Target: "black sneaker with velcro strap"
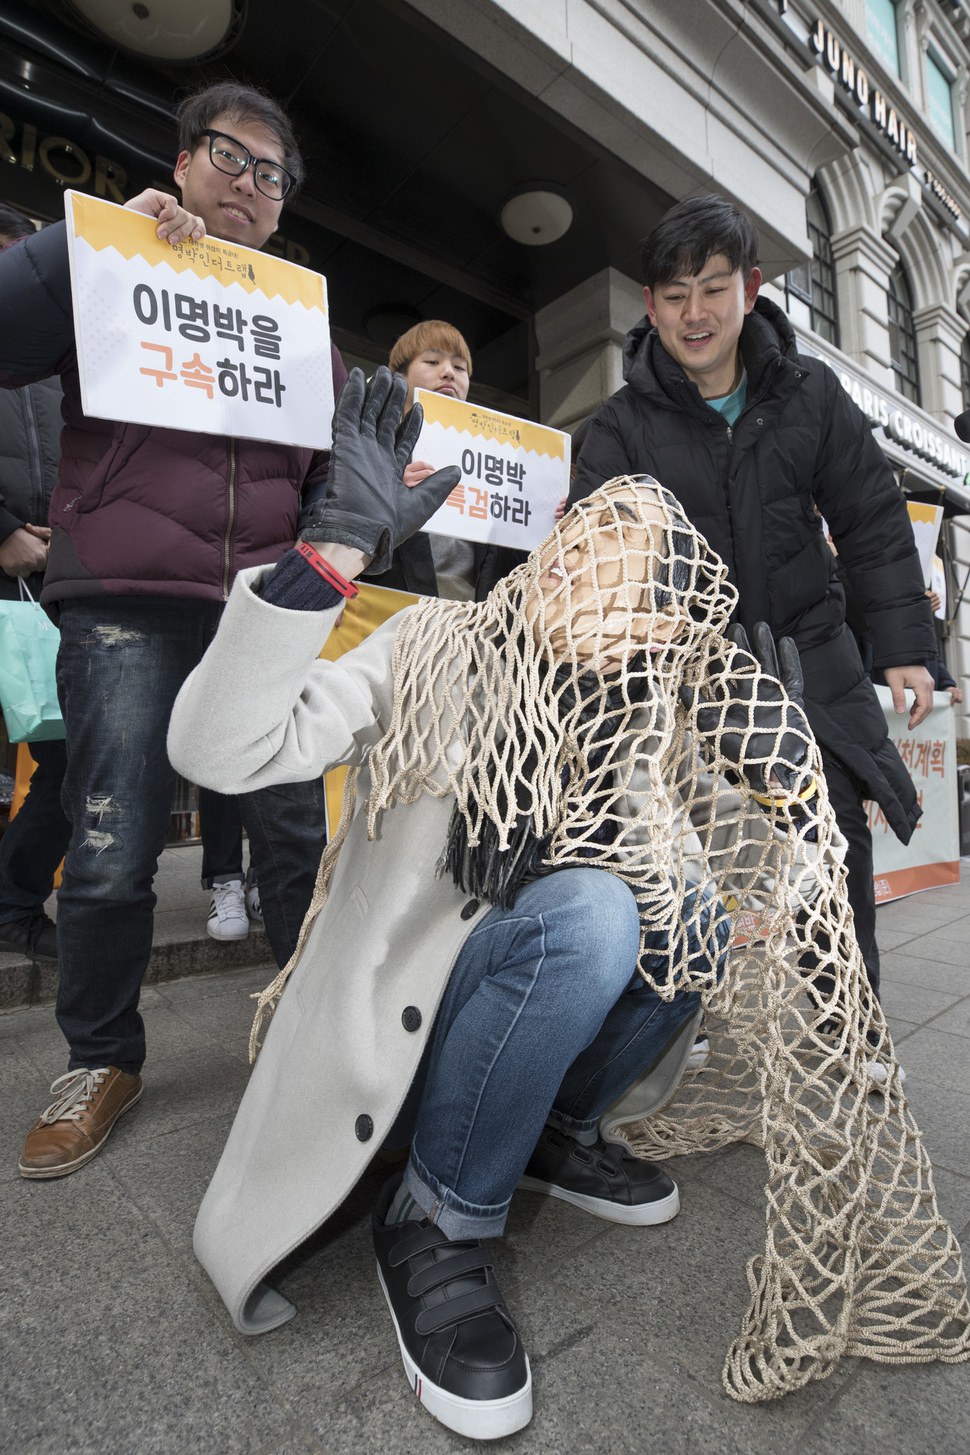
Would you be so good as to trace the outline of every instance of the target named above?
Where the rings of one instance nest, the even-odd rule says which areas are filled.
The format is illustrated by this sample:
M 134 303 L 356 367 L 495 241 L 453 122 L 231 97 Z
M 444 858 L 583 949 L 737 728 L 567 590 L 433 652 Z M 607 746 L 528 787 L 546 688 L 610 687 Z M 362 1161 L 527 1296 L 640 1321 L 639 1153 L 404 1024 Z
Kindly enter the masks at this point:
M 397 1176 L 384 1187 L 373 1214 L 373 1233 L 379 1280 L 392 1316 L 407 1376 L 417 1397 L 439 1421 L 458 1434 L 477 1439 L 497 1439 L 523 1428 L 532 1417 L 531 1371 L 522 1342 L 495 1281 L 491 1264 L 479 1240 L 450 1240 L 426 1219 L 387 1226 L 383 1220 L 401 1180 Z
M 607 1144 L 600 1138 L 587 1148 L 565 1133 L 547 1124 L 518 1184 L 520 1189 L 544 1194 L 565 1201 L 606 1220 L 634 1226 L 655 1226 L 671 1220 L 679 1211 L 679 1191 L 673 1179 L 658 1164 L 635 1157 L 623 1148 Z

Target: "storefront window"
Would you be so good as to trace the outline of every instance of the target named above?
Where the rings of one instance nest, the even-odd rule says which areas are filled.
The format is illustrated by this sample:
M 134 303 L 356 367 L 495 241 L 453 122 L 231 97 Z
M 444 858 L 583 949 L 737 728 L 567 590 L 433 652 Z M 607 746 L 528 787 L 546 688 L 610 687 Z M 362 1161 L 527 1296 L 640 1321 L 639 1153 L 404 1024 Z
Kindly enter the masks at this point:
M 970 329 L 965 334 L 961 345 L 960 356 L 960 366 L 961 388 L 963 407 L 965 411 L 970 411 Z
M 895 0 L 866 0 L 866 16 L 867 36 L 871 49 L 878 59 L 896 76 L 901 76 L 897 21 L 897 9 Z
M 897 268 L 890 276 L 888 290 L 888 314 L 890 341 L 891 363 L 894 372 L 896 389 L 914 403 L 921 404 L 916 336 L 911 293 L 902 268 Z
M 952 76 L 932 50 L 926 55 L 926 67 L 928 118 L 934 129 L 946 143 L 951 150 L 955 150 L 956 143 L 952 87 L 953 83 Z
M 807 228 L 812 249 L 811 263 L 802 265 L 788 273 L 785 280 L 786 308 L 794 323 L 811 329 L 833 344 L 838 345 L 838 328 L 834 270 L 831 247 L 831 230 L 821 197 L 813 190 L 807 199 Z

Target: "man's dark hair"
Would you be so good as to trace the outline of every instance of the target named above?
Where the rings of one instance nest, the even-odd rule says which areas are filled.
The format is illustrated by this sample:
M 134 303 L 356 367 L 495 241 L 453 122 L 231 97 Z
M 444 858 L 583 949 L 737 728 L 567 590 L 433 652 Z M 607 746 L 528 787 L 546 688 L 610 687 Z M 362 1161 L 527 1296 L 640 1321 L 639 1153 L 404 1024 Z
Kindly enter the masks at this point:
M 750 218 L 736 206 L 718 195 L 712 194 L 702 197 L 685 199 L 666 213 L 642 245 L 641 261 L 644 284 L 652 289 L 676 279 L 698 275 L 711 255 L 722 254 L 727 257 L 732 271 L 740 270 L 745 280 L 758 260 L 758 239 L 756 230 Z
M 0 203 L 0 236 L 12 241 L 24 237 L 33 235 L 36 229 L 32 221 L 25 215 L 8 204 Z
M 192 152 L 201 134 L 212 127 L 215 120 L 220 117 L 223 122 L 256 123 L 276 135 L 283 151 L 283 166 L 297 179 L 289 197 L 293 196 L 304 180 L 304 164 L 290 121 L 277 102 L 257 88 L 230 81 L 213 84 L 185 98 L 175 112 L 179 130 L 179 151 Z

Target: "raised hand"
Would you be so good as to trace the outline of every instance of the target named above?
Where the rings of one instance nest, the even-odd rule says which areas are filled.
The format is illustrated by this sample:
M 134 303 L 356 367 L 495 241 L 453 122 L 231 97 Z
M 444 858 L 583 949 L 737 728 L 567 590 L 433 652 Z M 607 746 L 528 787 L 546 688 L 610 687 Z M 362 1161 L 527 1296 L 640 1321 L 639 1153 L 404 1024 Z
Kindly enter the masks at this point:
M 457 466 L 439 470 L 410 487 L 402 479 L 422 426 L 423 416 L 420 405 L 415 405 L 402 425 L 401 414 L 407 390 L 404 378 L 381 366 L 366 386 L 362 370 L 353 368 L 338 400 L 334 416 L 333 447 L 326 498 L 318 504 L 300 537 L 313 542 L 340 544 L 354 549 L 370 560 L 370 571 L 376 575 L 390 568 L 393 550 L 422 527 L 448 496 L 462 476 Z
M 157 219 L 156 234 L 161 241 L 169 241 L 171 245 L 190 240 L 197 241 L 204 237 L 206 229 L 202 218 L 189 212 L 179 204 L 175 197 L 159 190 L 150 188 L 127 201 L 124 206 L 129 209 Z

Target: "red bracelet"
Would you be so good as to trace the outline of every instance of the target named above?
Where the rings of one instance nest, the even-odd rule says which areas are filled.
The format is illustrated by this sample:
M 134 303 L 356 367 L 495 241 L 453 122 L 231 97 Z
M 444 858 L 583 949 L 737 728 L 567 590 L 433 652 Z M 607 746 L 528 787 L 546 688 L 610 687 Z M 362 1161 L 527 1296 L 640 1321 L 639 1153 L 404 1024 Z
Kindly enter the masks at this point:
M 322 578 L 348 600 L 355 598 L 360 592 L 358 586 L 346 580 L 318 553 L 310 543 L 303 541 L 296 543 L 296 549 Z

